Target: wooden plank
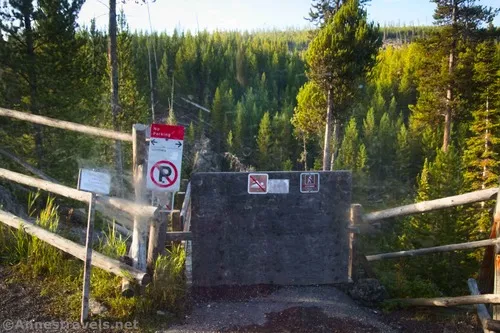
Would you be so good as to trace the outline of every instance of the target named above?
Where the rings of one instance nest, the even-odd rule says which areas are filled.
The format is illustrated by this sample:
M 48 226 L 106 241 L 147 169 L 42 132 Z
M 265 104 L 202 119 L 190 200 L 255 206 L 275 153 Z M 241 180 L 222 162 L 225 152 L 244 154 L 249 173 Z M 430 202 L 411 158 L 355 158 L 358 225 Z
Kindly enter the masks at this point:
M 132 138 L 133 136 L 133 170 L 135 198 L 136 204 L 145 205 L 147 201 L 146 194 L 146 160 L 147 156 L 146 149 L 146 125 L 140 124 L 135 124 L 133 127 Z M 147 238 L 146 233 L 147 219 L 135 214 L 132 233 L 132 242 L 130 250 L 130 257 L 132 258 L 134 267 L 142 271 L 146 270 L 147 262 L 146 240 Z
M 166 237 L 168 216 L 168 212 L 158 212 L 155 217 L 151 220 L 150 224 L 149 237 L 148 253 L 147 258 L 147 270 L 151 275 L 154 269 L 155 263 L 158 255 L 164 255 L 166 251 L 165 252 Z
M 94 226 L 95 204 L 95 195 L 91 192 L 91 199 L 89 205 L 86 240 L 85 251 L 84 269 L 83 278 L 82 301 L 81 314 L 80 321 L 82 324 L 88 319 L 89 307 L 90 288 L 91 266 L 92 252 L 93 238 Z
M 410 306 L 428 306 L 445 307 L 449 307 L 463 305 L 488 304 L 500 304 L 500 295 L 490 294 L 483 295 L 470 295 L 454 297 L 425 298 L 393 299 L 386 301 L 390 303 L 394 302 L 399 303 Z
M 192 240 L 192 234 L 189 230 L 188 232 L 182 231 L 178 231 L 180 232 L 167 232 L 166 235 L 166 241 L 175 241 Z
M 7 225 L 16 229 L 24 229 L 25 232 L 36 237 L 45 242 L 63 251 L 72 255 L 81 260 L 84 260 L 86 252 L 84 246 L 73 242 L 33 224 L 28 221 L 18 217 L 10 213 L 0 210 L 0 221 Z M 145 285 L 150 282 L 150 277 L 146 272 L 138 270 L 124 264 L 117 260 L 105 256 L 93 250 L 92 257 L 92 265 L 114 274 L 128 279 L 131 278 L 138 281 L 140 285 Z
M 487 326 L 488 321 L 491 321 L 491 317 L 485 305 L 483 304 L 476 304 L 477 314 L 478 312 L 478 318 L 481 323 L 484 333 L 490 333 L 492 328 Z M 477 284 L 475 279 L 470 278 L 467 282 L 471 295 L 480 295 L 480 292 Z M 500 324 L 498 327 L 500 328 Z
M 425 201 L 413 204 L 398 207 L 374 212 L 369 213 L 364 216 L 364 222 L 372 222 L 389 218 L 394 217 L 412 215 L 456 206 L 489 200 L 498 193 L 498 188 L 490 188 L 492 189 L 487 189 L 449 197 L 429 201 Z
M 94 127 L 70 122 L 56 119 L 13 110 L 2 108 L 0 106 L 0 116 L 4 116 L 33 123 L 39 124 L 62 129 L 83 133 L 89 135 L 107 138 L 110 139 L 131 142 L 133 137 L 130 134 Z
M 404 257 L 424 255 L 428 254 L 437 253 L 448 252 L 460 250 L 464 250 L 485 247 L 498 244 L 500 243 L 500 238 L 490 239 L 478 241 L 440 246 L 419 249 L 403 251 L 388 253 L 371 255 L 367 256 L 367 261 L 374 261 L 378 260 Z
M 354 242 L 355 232 L 349 232 L 349 236 L 348 245 L 349 249 L 348 266 L 348 280 L 353 282 L 353 277 L 354 255 Z M 352 204 L 351 207 L 350 214 L 349 227 L 354 227 L 361 222 L 362 218 L 362 206 L 359 204 Z

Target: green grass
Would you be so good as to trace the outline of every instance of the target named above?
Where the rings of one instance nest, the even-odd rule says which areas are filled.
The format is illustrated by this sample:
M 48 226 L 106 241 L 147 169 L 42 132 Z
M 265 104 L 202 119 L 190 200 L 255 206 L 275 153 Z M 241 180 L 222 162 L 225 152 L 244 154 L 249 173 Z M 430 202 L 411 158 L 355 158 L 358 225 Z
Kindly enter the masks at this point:
M 0 265 L 11 266 L 13 283 L 27 283 L 38 286 L 41 294 L 48 297 L 50 303 L 44 308 L 48 315 L 69 320 L 78 320 L 80 315 L 83 262 L 28 234 L 22 229 L 16 230 L 0 224 Z M 152 283 L 143 288 L 141 295 L 130 298 L 121 297 L 121 286 L 122 278 L 92 266 L 91 279 L 91 297 L 105 305 L 109 310 L 103 315 L 103 319 L 118 321 L 137 319 L 144 330 L 156 330 L 155 325 L 161 322 L 164 327 L 170 317 L 156 315 L 157 310 L 167 311 L 176 314 L 183 314 L 186 293 L 184 273 L 185 252 L 181 246 L 174 246 L 171 250 L 157 259 Z M 59 217 L 54 199 L 50 196 L 43 204 L 44 209 L 36 210 L 36 205 L 40 199 L 40 194 L 31 194 L 28 201 L 28 211 L 32 218 L 36 218 L 37 225 L 57 234 L 59 227 Z M 94 242 L 94 250 L 115 259 L 127 254 L 127 239 L 117 232 L 113 226 L 109 226 L 102 236 Z

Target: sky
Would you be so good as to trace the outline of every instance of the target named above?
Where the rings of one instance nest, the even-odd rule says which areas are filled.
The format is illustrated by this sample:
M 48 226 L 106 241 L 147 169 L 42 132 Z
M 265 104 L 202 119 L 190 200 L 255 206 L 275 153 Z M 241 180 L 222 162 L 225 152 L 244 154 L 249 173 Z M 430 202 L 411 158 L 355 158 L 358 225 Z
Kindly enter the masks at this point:
M 236 30 L 245 31 L 296 28 L 304 28 L 312 25 L 305 20 L 310 8 L 311 0 L 158 0 L 148 5 L 136 4 L 134 0 L 128 0 L 128 4 L 119 4 L 118 9 L 123 8 L 131 30 L 158 31 L 172 33 L 175 28 L 181 30 L 194 32 L 202 30 Z M 433 21 L 432 16 L 435 5 L 428 0 L 372 0 L 367 7 L 369 19 L 378 22 L 381 26 L 388 25 L 430 25 Z M 79 20 L 80 25 L 89 25 L 92 18 L 96 19 L 97 26 L 102 29 L 106 29 L 108 22 L 108 0 L 87 0 L 80 13 Z M 479 3 L 488 6 L 500 6 L 497 0 L 483 0 Z M 496 26 L 500 26 L 500 16 L 493 21 Z

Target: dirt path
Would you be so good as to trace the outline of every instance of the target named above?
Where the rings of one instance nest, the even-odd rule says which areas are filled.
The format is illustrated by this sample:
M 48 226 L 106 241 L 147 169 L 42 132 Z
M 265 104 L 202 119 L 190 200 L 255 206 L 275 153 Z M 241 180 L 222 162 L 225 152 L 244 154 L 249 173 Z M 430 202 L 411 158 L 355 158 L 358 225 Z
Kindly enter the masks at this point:
M 359 307 L 346 294 L 333 287 L 319 286 L 317 287 L 289 287 L 281 288 L 266 296 L 258 296 L 245 301 L 232 301 L 222 300 L 201 302 L 195 305 L 192 312 L 186 319 L 185 324 L 175 326 L 164 332 L 173 333 L 216 332 L 273 332 L 273 326 L 283 326 L 283 331 L 296 332 L 398 332 L 382 322 L 372 313 Z M 333 330 L 336 326 L 340 330 Z
M 318 286 L 316 287 L 286 287 L 245 299 L 232 299 L 206 300 L 196 303 L 184 322 L 161 332 L 168 333 L 222 332 L 271 333 L 339 333 L 343 332 L 356 333 L 453 333 L 478 333 L 482 331 L 477 324 L 474 312 L 466 313 L 462 311 L 432 309 L 418 312 L 414 309 L 397 311 L 389 314 L 384 314 L 380 311 L 361 307 L 343 292 L 331 286 Z

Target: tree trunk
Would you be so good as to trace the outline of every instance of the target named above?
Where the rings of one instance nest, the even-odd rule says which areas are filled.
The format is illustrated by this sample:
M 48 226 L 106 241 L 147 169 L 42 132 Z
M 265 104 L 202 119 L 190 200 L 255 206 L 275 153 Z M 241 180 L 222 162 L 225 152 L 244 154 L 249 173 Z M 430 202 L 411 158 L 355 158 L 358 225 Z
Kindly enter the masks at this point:
M 331 157 L 330 170 L 334 170 L 334 166 L 336 159 L 338 155 L 338 150 L 340 143 L 340 123 L 337 118 L 334 120 L 333 137 L 333 149 L 331 155 Z
M 304 166 L 304 171 L 308 171 L 307 158 L 307 148 L 305 135 L 304 134 L 303 141 L 303 150 Z
M 24 21 L 26 40 L 26 50 L 28 58 L 28 72 L 30 95 L 30 102 L 29 107 L 32 114 L 38 115 L 37 98 L 37 86 L 36 63 L 36 56 L 34 50 L 34 46 L 33 31 L 31 23 L 32 9 L 30 5 L 30 9 L 26 9 L 23 19 Z M 37 168 L 42 169 L 43 151 L 43 141 L 42 128 L 40 125 L 34 124 L 35 140 L 35 150 L 37 158 Z
M 324 146 L 323 157 L 323 168 L 322 166 L 323 171 L 329 171 L 329 166 L 331 150 L 330 148 L 331 144 L 332 131 L 333 109 L 333 90 L 331 86 L 328 90 L 327 111 L 326 117 L 325 134 Z
M 449 55 L 448 74 L 448 83 L 446 95 L 446 107 L 444 125 L 444 130 L 442 151 L 447 152 L 450 144 L 451 131 L 453 108 L 453 101 L 454 97 L 453 88 L 453 75 L 455 63 L 455 53 L 456 45 L 455 26 L 457 19 L 457 5 L 455 0 L 453 0 L 453 6 L 452 21 L 453 29 L 452 42 Z
M 119 101 L 118 67 L 117 54 L 117 31 L 116 8 L 116 0 L 109 0 L 109 59 L 111 71 L 111 101 L 112 123 L 114 131 L 119 131 L 119 126 L 117 118 L 120 112 Z M 115 167 L 117 175 L 118 187 L 117 196 L 124 197 L 123 174 L 122 152 L 121 143 L 118 139 L 115 143 Z

